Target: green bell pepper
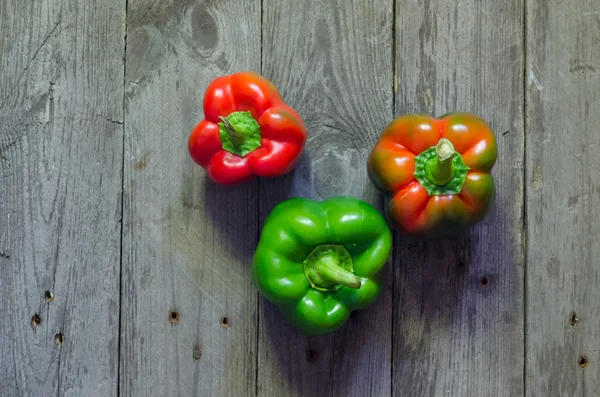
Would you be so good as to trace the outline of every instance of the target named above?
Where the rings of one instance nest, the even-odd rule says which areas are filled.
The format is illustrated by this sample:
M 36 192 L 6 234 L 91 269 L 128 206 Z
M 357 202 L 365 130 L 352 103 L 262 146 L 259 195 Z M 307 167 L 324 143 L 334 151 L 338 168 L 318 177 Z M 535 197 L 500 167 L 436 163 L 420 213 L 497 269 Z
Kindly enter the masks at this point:
M 375 301 L 382 288 L 382 279 L 379 273 L 389 257 L 392 245 L 392 235 L 382 215 L 368 203 L 352 197 L 335 197 L 321 202 L 300 198 L 289 199 L 278 204 L 266 219 L 258 245 L 252 261 L 251 274 L 253 283 L 265 298 L 275 304 L 289 321 L 307 335 L 318 335 L 332 332 L 344 324 L 353 310 L 363 309 Z

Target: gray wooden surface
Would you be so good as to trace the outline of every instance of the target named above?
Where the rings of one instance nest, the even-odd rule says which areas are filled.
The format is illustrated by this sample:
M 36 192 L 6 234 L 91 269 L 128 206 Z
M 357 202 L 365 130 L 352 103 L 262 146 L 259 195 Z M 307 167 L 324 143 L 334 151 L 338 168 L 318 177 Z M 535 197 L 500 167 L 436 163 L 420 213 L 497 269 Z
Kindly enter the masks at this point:
M 353 0 L 290 2 L 278 7 L 279 1 L 265 0 L 263 10 L 263 74 L 271 77 L 289 104 L 298 110 L 307 126 L 309 137 L 304 158 L 294 175 L 279 181 L 260 181 L 260 199 L 261 223 L 276 204 L 287 197 L 296 196 L 320 199 L 341 194 L 357 196 L 374 204 L 378 201 L 366 174 L 366 163 L 370 148 L 374 145 L 379 133 L 392 118 L 392 2 Z M 391 265 L 386 270 L 387 287 L 377 303 L 369 310 L 353 315 L 343 329 L 327 336 L 307 338 L 282 321 L 279 311 L 267 301 L 260 301 L 257 389 L 258 396 L 303 396 L 307 395 L 332 396 L 381 396 L 391 393 Z
M 0 273 L 0 395 L 4 397 L 27 396 L 113 396 L 118 394 L 119 364 L 119 295 L 123 127 L 123 63 L 125 6 L 121 0 L 106 0 L 93 5 L 86 0 L 38 0 L 0 1 Z
M 0 396 L 470 396 L 583 397 L 600 396 L 600 170 L 600 3 L 595 0 L 482 0 L 459 5 L 443 0 L 310 0 L 306 1 L 244 0 L 0 0 Z M 497 134 L 499 154 L 493 173 L 497 186 L 496 204 L 488 217 L 465 236 L 436 242 L 414 241 L 397 236 L 386 274 L 386 289 L 374 307 L 355 313 L 344 327 L 330 336 L 306 338 L 288 325 L 272 305 L 260 298 L 249 280 L 249 264 L 265 217 L 278 202 L 293 195 L 319 199 L 343 193 L 380 205 L 380 199 L 366 178 L 365 160 L 380 131 L 395 116 L 414 111 L 436 115 L 454 110 L 473 111 L 486 119 Z M 287 103 L 298 110 L 310 131 L 305 156 L 294 174 L 274 180 L 258 180 L 232 189 L 214 185 L 187 155 L 187 136 L 202 116 L 202 95 L 212 78 L 242 70 L 252 70 L 272 79 Z
M 510 397 L 523 395 L 524 338 L 523 333 L 523 156 L 523 11 L 521 2 L 487 1 L 474 2 L 471 8 L 457 2 L 415 0 L 397 8 L 396 50 L 398 89 L 396 93 L 396 114 L 422 112 L 437 115 L 456 110 L 467 110 L 482 116 L 497 134 L 498 160 L 493 172 L 497 188 L 495 205 L 491 213 L 466 236 L 441 242 L 420 242 L 397 238 L 394 257 L 395 272 L 394 295 L 393 381 L 395 390 L 414 390 L 417 396 L 495 396 Z M 480 283 L 485 277 L 487 285 Z
M 207 181 L 202 170 L 191 161 L 187 152 L 187 137 L 194 126 L 202 117 L 202 102 L 204 91 L 213 78 L 238 70 L 250 69 L 258 71 L 260 67 L 260 3 L 252 0 L 204 3 L 130 0 L 128 5 L 125 92 L 124 209 L 120 391 L 122 396 L 254 396 L 256 387 L 257 294 L 250 282 L 248 265 L 258 236 L 257 183 L 226 189 Z M 172 312 L 178 313 L 178 321 L 175 325 L 168 319 Z M 223 317 L 227 317 L 227 327 L 220 325 Z
M 600 47 L 600 3 L 594 0 L 564 2 L 539 0 L 529 5 L 527 12 L 527 37 L 528 49 L 526 72 L 527 113 L 526 130 L 527 263 L 526 268 L 527 291 L 526 302 L 526 395 L 600 396 L 600 214 Z

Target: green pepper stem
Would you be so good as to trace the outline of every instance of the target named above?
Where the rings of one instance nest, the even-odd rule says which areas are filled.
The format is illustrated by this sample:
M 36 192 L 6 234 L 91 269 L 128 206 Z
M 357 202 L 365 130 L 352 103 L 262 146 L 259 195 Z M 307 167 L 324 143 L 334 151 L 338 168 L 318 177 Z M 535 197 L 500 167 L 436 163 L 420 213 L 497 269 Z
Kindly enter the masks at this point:
M 316 265 L 314 269 L 316 272 L 322 279 L 354 289 L 358 289 L 361 287 L 361 283 L 359 279 L 352 272 L 348 271 L 337 265 L 331 262 L 321 262 Z
M 453 159 L 456 152 L 454 147 L 450 141 L 445 138 L 441 138 L 438 142 L 435 151 L 437 155 L 428 162 L 426 166 L 426 175 L 428 180 L 435 185 L 440 186 L 446 185 L 454 176 L 454 171 L 452 165 Z

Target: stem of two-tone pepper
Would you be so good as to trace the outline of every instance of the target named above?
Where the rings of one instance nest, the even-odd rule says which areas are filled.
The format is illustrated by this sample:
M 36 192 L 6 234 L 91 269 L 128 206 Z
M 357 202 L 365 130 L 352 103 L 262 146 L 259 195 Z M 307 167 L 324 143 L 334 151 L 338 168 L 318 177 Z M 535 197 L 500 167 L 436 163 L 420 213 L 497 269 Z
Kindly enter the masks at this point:
M 452 165 L 453 158 L 456 152 L 454 147 L 450 141 L 445 138 L 441 138 L 436 146 L 436 157 L 431 159 L 427 166 L 427 179 L 434 184 L 438 186 L 445 186 L 454 176 L 454 171 Z

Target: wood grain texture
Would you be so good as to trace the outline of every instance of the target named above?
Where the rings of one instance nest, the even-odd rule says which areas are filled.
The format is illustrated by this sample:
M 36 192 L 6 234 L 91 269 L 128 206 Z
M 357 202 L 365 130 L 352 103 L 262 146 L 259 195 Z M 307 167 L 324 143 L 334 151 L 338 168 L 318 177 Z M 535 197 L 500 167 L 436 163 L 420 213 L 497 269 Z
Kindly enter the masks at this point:
M 257 294 L 250 281 L 249 266 L 258 235 L 257 183 L 234 187 L 217 186 L 205 178 L 205 172 L 192 161 L 187 151 L 187 139 L 192 128 L 203 118 L 202 105 L 204 93 L 211 80 L 218 76 L 242 70 L 260 71 L 260 2 L 256 0 L 240 1 L 173 1 L 129 0 L 127 24 L 125 157 L 122 315 L 121 396 L 255 396 L 256 362 Z M 178 324 L 170 323 L 169 316 L 172 311 L 178 311 Z M 222 325 L 222 317 L 227 317 L 227 328 Z
M 263 8 L 263 74 L 274 82 L 286 102 L 298 110 L 306 123 L 309 135 L 304 158 L 294 173 L 282 180 L 260 180 L 260 217 L 261 223 L 276 204 L 289 197 L 305 197 L 319 200 L 338 195 L 352 195 L 378 205 L 378 198 L 367 177 L 365 161 L 381 130 L 392 119 L 392 1 L 292 1 L 284 2 L 265 0 Z M 385 396 L 391 393 L 391 263 L 385 270 L 387 287 L 377 303 L 367 309 L 356 312 L 341 329 L 327 336 L 306 338 L 287 324 L 277 309 L 265 300 L 260 300 L 258 375 L 258 396 Z
M 117 396 L 118 379 L 119 277 L 123 95 L 124 5 L 123 0 L 108 0 L 91 4 L 86 0 L 9 0 L 0 2 L 0 319 L 0 396 Z M 63 344 L 55 344 L 55 334 L 64 334 Z M 45 299 L 45 290 L 52 293 L 52 301 Z
M 600 2 L 593 0 L 575 0 L 567 2 L 534 0 L 528 3 L 527 18 L 528 55 L 526 68 L 527 74 L 527 257 L 527 396 L 568 396 L 579 397 L 598 396 L 600 392 L 600 254 L 600 173 L 600 135 L 598 128 L 600 121 Z M 585 369 L 580 368 L 579 359 L 585 355 L 589 361 Z M 577 318 L 570 319 L 573 313 Z
M 495 206 L 486 219 L 460 238 L 423 242 L 398 237 L 395 247 L 394 321 L 393 342 L 393 395 L 432 396 L 500 396 L 511 397 L 523 395 L 524 340 L 523 335 L 523 175 L 524 141 L 523 112 L 523 3 L 519 1 L 478 1 L 467 4 L 434 0 L 412 1 L 396 3 L 397 115 L 416 112 L 438 116 L 451 111 L 470 111 L 483 117 L 497 134 L 498 160 L 493 172 L 497 188 Z M 488 278 L 487 287 L 479 284 L 483 277 Z

